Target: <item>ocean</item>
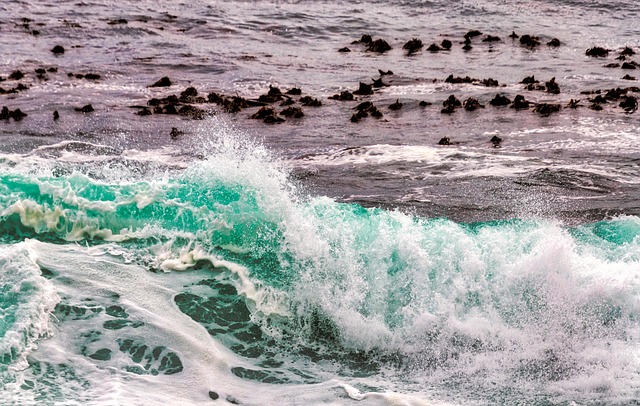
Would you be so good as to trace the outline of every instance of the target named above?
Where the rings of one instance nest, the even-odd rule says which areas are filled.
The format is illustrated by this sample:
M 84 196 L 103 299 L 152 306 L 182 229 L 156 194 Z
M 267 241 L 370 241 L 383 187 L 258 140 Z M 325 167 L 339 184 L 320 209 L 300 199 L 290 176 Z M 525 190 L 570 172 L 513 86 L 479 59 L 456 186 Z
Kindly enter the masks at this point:
M 5 405 L 568 405 L 640 405 L 640 114 L 636 100 L 640 95 L 640 10 L 633 0 L 443 1 L 212 1 L 8 1 L 0 4 L 0 108 L 0 191 L 0 404 Z

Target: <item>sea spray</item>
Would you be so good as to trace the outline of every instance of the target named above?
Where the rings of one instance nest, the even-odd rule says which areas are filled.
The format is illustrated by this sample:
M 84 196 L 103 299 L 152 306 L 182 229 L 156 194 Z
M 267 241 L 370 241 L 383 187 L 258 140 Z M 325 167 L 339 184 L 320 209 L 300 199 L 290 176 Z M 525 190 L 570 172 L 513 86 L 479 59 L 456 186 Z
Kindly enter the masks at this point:
M 217 354 L 227 363 L 216 374 L 234 382 L 286 385 L 317 385 L 337 379 L 364 392 L 396 391 L 498 403 L 514 398 L 560 402 L 567 399 L 623 401 L 637 397 L 639 359 L 633 355 L 638 347 L 639 218 L 628 216 L 571 228 L 550 220 L 508 220 L 468 224 L 408 215 L 399 211 L 368 208 L 304 194 L 290 181 L 286 167 L 259 146 L 221 131 L 195 162 L 179 172 L 154 167 L 146 174 L 120 167 L 112 179 L 103 170 L 96 180 L 90 159 L 84 163 L 85 170 L 28 172 L 10 166 L 0 177 L 2 241 L 15 246 L 30 238 L 50 243 L 39 247 L 50 259 L 38 263 L 65 298 L 54 313 L 60 329 L 71 332 L 81 320 L 92 320 L 92 327 L 57 353 L 93 366 L 76 368 L 74 384 L 56 392 L 51 384 L 63 371 L 56 367 L 48 378 L 37 373 L 44 358 L 28 367 L 41 396 L 49 387 L 53 400 L 98 384 L 81 376 L 96 367 L 103 380 L 107 366 L 135 380 L 153 380 L 152 376 L 180 375 L 204 367 L 194 360 L 187 365 L 182 341 L 161 342 L 173 320 L 163 321 L 154 307 L 135 297 L 148 289 L 159 292 L 195 326 L 199 324 L 234 356 Z M 63 287 L 86 279 L 70 267 L 79 260 L 102 281 L 88 299 Z M 85 244 L 114 259 L 92 262 L 70 244 Z M 108 280 L 110 270 L 121 277 L 125 269 L 137 277 L 138 290 Z M 54 246 L 69 247 L 74 255 L 56 258 Z M 146 314 L 155 321 L 118 315 Z M 161 278 L 166 290 L 153 287 Z M 55 170 L 66 163 L 50 163 Z

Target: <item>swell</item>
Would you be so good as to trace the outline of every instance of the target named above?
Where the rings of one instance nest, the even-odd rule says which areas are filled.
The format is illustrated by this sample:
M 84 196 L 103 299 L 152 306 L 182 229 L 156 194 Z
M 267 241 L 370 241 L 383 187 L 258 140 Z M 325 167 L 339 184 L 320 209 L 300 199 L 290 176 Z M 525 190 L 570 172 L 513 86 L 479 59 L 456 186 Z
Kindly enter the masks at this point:
M 638 344 L 637 300 L 640 251 L 640 219 L 632 216 L 569 228 L 547 220 L 506 220 L 468 224 L 409 216 L 400 212 L 337 203 L 330 198 L 301 196 L 282 169 L 259 150 L 232 147 L 182 171 L 140 180 L 98 181 L 78 172 L 65 176 L 14 174 L 0 176 L 0 227 L 8 244 L 31 238 L 57 243 L 118 244 L 135 261 L 157 271 L 198 269 L 229 270 L 224 278 L 205 279 L 173 297 L 176 305 L 234 352 L 252 361 L 252 366 L 235 366 L 231 372 L 244 379 L 270 383 L 316 383 L 335 376 L 385 379 L 384 387 L 394 385 L 413 391 L 420 383 L 474 393 L 481 398 L 546 393 L 550 397 L 567 396 L 588 399 L 629 399 L 636 395 L 638 361 L 621 356 Z

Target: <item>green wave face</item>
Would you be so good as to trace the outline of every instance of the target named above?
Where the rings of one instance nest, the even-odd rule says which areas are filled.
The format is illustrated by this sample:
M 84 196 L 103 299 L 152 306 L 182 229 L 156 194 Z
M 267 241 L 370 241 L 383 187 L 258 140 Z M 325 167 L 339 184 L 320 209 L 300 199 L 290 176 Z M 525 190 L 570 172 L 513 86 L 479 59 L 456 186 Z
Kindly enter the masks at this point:
M 550 382 L 569 391 L 584 380 L 604 372 L 615 373 L 632 389 L 634 361 L 617 356 L 638 344 L 638 284 L 636 275 L 640 270 L 640 218 L 624 217 L 569 229 L 548 220 L 508 220 L 462 225 L 443 219 L 424 219 L 397 212 L 338 203 L 328 198 L 303 198 L 282 172 L 249 156 L 242 159 L 217 157 L 197 163 L 181 173 L 163 174 L 152 179 L 107 182 L 77 172 L 62 176 L 35 176 L 16 173 L 0 175 L 0 227 L 2 244 L 14 244 L 29 238 L 60 244 L 81 241 L 84 245 L 115 243 L 127 250 L 134 260 L 154 270 L 217 268 L 212 276 L 184 289 L 173 298 L 178 307 L 236 353 L 254 362 L 255 368 L 235 367 L 231 371 L 241 378 L 270 383 L 317 383 L 333 376 L 364 377 L 383 374 L 393 381 L 409 374 L 419 382 L 442 381 L 462 390 L 492 382 L 495 387 L 510 387 L 511 394 Z M 7 335 L 13 298 L 5 285 L 0 292 L 4 313 L 0 333 Z M 219 268 L 240 267 L 233 278 L 216 277 Z M 514 390 L 513 381 L 528 383 Z

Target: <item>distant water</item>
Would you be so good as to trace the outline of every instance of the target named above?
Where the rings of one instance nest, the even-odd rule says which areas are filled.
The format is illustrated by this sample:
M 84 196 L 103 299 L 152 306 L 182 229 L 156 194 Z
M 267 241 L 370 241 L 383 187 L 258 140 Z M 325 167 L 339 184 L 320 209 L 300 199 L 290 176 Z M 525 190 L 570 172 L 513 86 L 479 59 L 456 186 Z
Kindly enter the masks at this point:
M 546 1 L 516 2 L 461 1 L 389 2 L 118 2 L 4 2 L 0 9 L 0 86 L 7 91 L 23 82 L 29 90 L 0 95 L 0 105 L 28 113 L 22 121 L 0 120 L 0 402 L 9 405 L 275 404 L 460 405 L 628 405 L 640 400 L 640 182 L 639 112 L 627 113 L 612 100 L 593 112 L 583 91 L 640 86 L 639 81 L 620 79 L 640 71 L 608 67 L 626 45 L 640 53 L 639 10 L 634 1 Z M 137 116 L 133 113 L 150 98 L 178 94 L 186 87 L 256 98 L 273 87 L 298 88 L 323 102 L 321 108 L 304 107 L 305 117 L 271 126 L 248 118 L 258 107 L 229 115 L 210 103 L 204 121 L 166 115 Z M 548 115 L 488 105 L 495 94 L 522 95 L 533 102 L 565 104 L 579 98 L 583 107 Z M 395 72 L 382 78 L 389 86 L 351 102 L 332 101 L 327 97 L 379 77 L 378 69 Z M 406 55 L 401 46 L 411 38 L 421 38 L 426 46 L 450 38 L 452 51 Z M 485 108 L 441 114 L 442 102 L 452 94 L 462 100 L 475 96 Z M 365 34 L 386 39 L 394 49 L 380 56 L 351 43 Z M 544 82 L 556 77 L 561 94 L 525 90 L 521 79 L 532 75 Z M 374 100 L 385 116 L 350 123 L 355 105 Z M 498 79 L 500 87 L 445 83 L 448 75 Z M 541 45 L 532 50 L 507 36 L 512 32 L 540 36 Z M 483 32 L 469 52 L 462 51 L 463 34 L 474 28 Z M 587 58 L 585 50 L 597 45 L 612 50 L 607 58 Z M 164 75 L 172 78 L 171 88 L 147 87 Z M 98 73 L 100 80 L 77 79 L 67 73 Z M 85 115 L 73 110 L 90 102 L 96 111 Z M 35 68 L 58 68 L 38 79 Z M 487 33 L 502 38 L 497 43 L 482 42 Z M 8 78 L 18 68 L 26 75 L 22 80 Z M 65 54 L 56 56 L 49 49 L 63 44 Z M 553 38 L 561 39 L 559 49 L 545 45 Z M 397 100 L 405 105 L 395 112 L 387 107 Z M 495 135 L 503 140 L 497 147 L 489 140 Z M 454 145 L 437 145 L 446 136 Z M 183 134 L 169 137 L 173 127 Z

